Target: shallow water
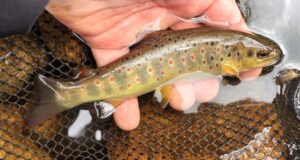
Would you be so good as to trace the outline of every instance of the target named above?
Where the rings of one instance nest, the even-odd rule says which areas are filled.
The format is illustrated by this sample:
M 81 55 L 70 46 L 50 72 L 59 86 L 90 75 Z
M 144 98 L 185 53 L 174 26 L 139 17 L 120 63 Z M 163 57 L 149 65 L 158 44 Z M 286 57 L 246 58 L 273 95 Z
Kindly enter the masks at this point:
M 285 55 L 283 61 L 278 65 L 275 68 L 271 73 L 260 77 L 254 80 L 245 80 L 236 86 L 227 85 L 225 86 L 221 86 L 220 91 L 217 96 L 211 101 L 219 103 L 226 104 L 247 98 L 251 98 L 258 101 L 272 102 L 278 92 L 278 85 L 276 87 L 274 78 L 277 72 L 285 68 L 293 66 L 299 69 L 300 65 L 300 54 L 297 52 L 300 48 L 298 44 L 300 36 L 300 16 L 298 6 L 300 6 L 300 1 L 294 0 L 241 0 L 240 6 L 250 29 L 255 32 L 261 34 L 274 40 L 280 45 Z M 73 138 L 80 136 L 84 132 L 84 128 L 88 126 L 91 120 L 90 117 L 81 111 L 75 122 L 73 124 L 69 129 L 68 135 Z M 95 139 L 100 140 L 104 134 L 103 135 L 100 129 L 95 132 Z M 188 113 L 195 111 L 191 109 Z M 198 103 L 197 105 L 194 107 L 198 107 Z
M 299 42 L 300 34 L 300 16 L 299 11 L 300 1 L 294 0 L 271 0 L 273 1 L 265 0 L 240 0 L 240 7 L 245 16 L 246 22 L 251 30 L 274 40 L 279 44 L 282 49 L 285 56 L 282 62 L 278 65 L 275 68 L 272 72 L 264 76 L 262 76 L 254 80 L 245 80 L 237 86 L 222 86 L 218 95 L 214 100 L 215 102 L 224 103 L 228 103 L 245 98 L 253 98 L 254 100 L 272 102 L 275 97 L 278 90 L 273 79 L 278 71 L 291 66 L 300 67 L 300 55 L 298 52 L 300 48 Z
M 248 151 L 255 153 L 250 156 L 256 158 L 256 157 L 270 156 L 270 154 L 282 154 L 285 147 L 284 131 L 298 127 L 295 121 L 287 121 L 282 126 L 281 119 L 276 113 L 288 118 L 292 117 L 285 107 L 278 112 L 274 106 L 285 106 L 251 101 L 240 101 L 230 105 L 202 104 L 196 114 L 183 114 L 169 107 L 164 109 L 155 104 L 151 103 L 151 94 L 141 97 L 141 121 L 138 128 L 130 132 L 125 132 L 116 127 L 112 119 L 102 120 L 95 118 L 95 112 L 92 107 L 88 108 L 93 114 L 86 110 L 82 110 L 85 106 L 77 107 L 51 119 L 42 125 L 31 128 L 25 125 L 23 117 L 28 109 L 32 105 L 35 73 L 39 70 L 48 77 L 71 79 L 81 67 L 95 67 L 91 55 L 87 47 L 74 38 L 71 32 L 65 28 L 49 15 L 43 14 L 38 22 L 30 37 L 19 36 L 0 40 L 0 55 L 5 55 L 0 58 L 0 136 L 0 159 L 16 159 L 23 156 L 32 159 L 44 156 L 53 159 L 118 159 L 116 157 L 129 157 L 123 159 L 154 159 L 158 156 L 163 157 L 158 159 L 186 159 L 190 156 L 209 158 L 207 156 L 220 157 L 234 157 Z M 286 56 L 284 60 L 272 73 L 251 81 L 244 81 L 237 86 L 222 86 L 221 91 L 214 101 L 223 103 L 227 103 L 250 97 L 256 100 L 271 102 L 277 92 L 277 88 L 274 84 L 273 77 L 279 70 L 289 64 L 297 65 L 298 59 L 297 50 L 298 25 L 297 6 L 297 1 L 243 0 L 241 4 L 250 27 L 255 31 L 276 40 L 282 47 Z M 288 136 L 297 138 L 299 145 L 298 130 L 292 130 Z M 272 155 L 274 160 L 283 155 Z
M 300 45 L 297 45 L 298 41 L 297 38 L 300 38 L 300 28 L 298 27 L 300 24 L 300 16 L 297 6 L 300 6 L 300 1 L 294 0 L 241 0 L 239 5 L 242 13 L 244 15 L 249 28 L 254 32 L 261 34 L 274 40 L 279 44 L 285 56 L 281 63 L 277 65 L 272 72 L 253 80 L 243 80 L 239 85 L 233 86 L 231 85 L 221 86 L 218 95 L 211 101 L 216 103 L 226 104 L 237 101 L 242 99 L 249 98 L 259 101 L 272 102 L 278 92 L 278 85 L 276 87 L 274 78 L 277 72 L 287 67 L 293 66 L 299 68 L 300 66 L 300 55 L 296 51 L 300 49 Z M 83 115 L 82 117 L 80 112 L 77 119 L 73 124 L 69 131 L 69 137 L 77 137 L 73 135 L 79 135 L 90 122 L 90 119 Z M 200 103 L 196 103 L 193 108 L 189 109 L 184 113 L 191 113 L 196 112 Z

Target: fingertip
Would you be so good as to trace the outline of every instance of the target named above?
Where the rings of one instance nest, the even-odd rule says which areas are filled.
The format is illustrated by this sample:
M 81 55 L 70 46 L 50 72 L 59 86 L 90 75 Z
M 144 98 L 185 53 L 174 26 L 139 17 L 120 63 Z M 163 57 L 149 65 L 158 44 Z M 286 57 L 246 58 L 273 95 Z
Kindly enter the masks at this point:
M 218 93 L 219 89 L 219 80 L 216 78 L 212 78 L 214 79 L 210 79 L 198 81 L 194 83 L 195 90 L 196 92 L 197 100 L 201 102 L 207 102 L 214 98 Z
M 195 91 L 193 85 L 190 83 L 182 83 L 180 84 L 176 84 L 174 89 L 172 89 L 170 98 L 169 102 L 173 109 L 180 110 L 180 111 L 185 110 L 191 107 L 194 103 L 196 99 Z
M 257 78 L 261 73 L 262 72 L 262 68 L 257 68 L 259 69 L 254 69 L 252 70 L 240 73 L 240 77 L 243 79 L 249 80 Z
M 246 32 L 250 33 L 250 31 L 245 22 L 237 5 L 235 0 L 216 0 L 207 11 L 207 15 L 208 17 L 211 21 L 220 22 L 225 22 L 229 24 L 229 28 Z
M 127 131 L 133 130 L 134 129 L 138 127 L 140 120 L 140 111 L 138 106 L 138 102 L 137 98 L 133 98 L 128 100 L 127 100 L 117 107 L 115 112 L 113 115 L 113 117 L 117 126 L 121 129 Z

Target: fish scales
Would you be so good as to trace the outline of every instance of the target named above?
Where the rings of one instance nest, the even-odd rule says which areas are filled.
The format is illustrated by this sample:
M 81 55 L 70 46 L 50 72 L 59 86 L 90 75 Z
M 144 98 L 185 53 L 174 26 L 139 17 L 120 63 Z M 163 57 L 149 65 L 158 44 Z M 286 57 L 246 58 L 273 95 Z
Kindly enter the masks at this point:
M 133 49 L 133 50 L 129 55 L 122 58 L 112 65 L 100 71 L 102 73 L 106 73 L 101 76 L 93 78 L 79 84 L 78 85 L 82 87 L 84 83 L 93 84 L 95 89 L 97 89 L 99 94 L 95 94 L 86 90 L 85 95 L 80 92 L 75 92 L 76 94 L 80 94 L 85 99 L 96 100 L 100 98 L 107 99 L 123 96 L 129 97 L 132 96 L 141 95 L 150 91 L 167 81 L 181 74 L 197 71 L 210 72 L 216 74 L 222 74 L 221 72 L 219 63 L 227 57 L 227 53 L 229 49 L 225 49 L 224 45 L 227 43 L 224 38 L 218 36 L 218 34 L 213 35 L 211 34 L 203 34 L 203 39 L 196 38 L 199 37 L 192 32 L 186 36 L 182 36 L 171 34 L 158 40 L 156 43 L 146 46 L 139 46 Z M 65 95 L 73 95 L 69 93 L 74 91 L 66 91 Z M 208 38 L 214 40 L 208 43 Z M 109 91 L 104 87 L 110 87 Z M 216 49 L 220 50 L 218 55 Z M 223 43 L 216 40 L 223 40 Z M 143 91 L 141 93 L 141 87 Z M 197 59 L 201 61 L 196 61 Z
M 139 43 L 131 48 L 131 52 L 125 56 L 106 66 L 91 71 L 91 75 L 75 82 L 57 82 L 44 77 L 39 78 L 44 83 L 39 83 L 51 89 L 55 92 L 54 96 L 44 92 L 49 97 L 53 97 L 57 107 L 57 110 L 61 111 L 72 108 L 80 104 L 93 101 L 102 100 L 110 102 L 121 102 L 129 98 L 139 96 L 154 90 L 159 90 L 179 80 L 186 80 L 187 75 L 194 75 L 198 74 L 208 73 L 212 76 L 239 76 L 239 72 L 245 71 L 256 68 L 263 67 L 275 64 L 281 59 L 282 55 L 280 48 L 271 40 L 259 35 L 254 35 L 236 31 L 215 29 L 199 28 L 201 29 L 190 29 L 178 31 L 167 30 L 153 33 L 147 36 Z M 46 104 L 50 103 L 51 98 L 45 102 L 40 102 L 40 104 Z

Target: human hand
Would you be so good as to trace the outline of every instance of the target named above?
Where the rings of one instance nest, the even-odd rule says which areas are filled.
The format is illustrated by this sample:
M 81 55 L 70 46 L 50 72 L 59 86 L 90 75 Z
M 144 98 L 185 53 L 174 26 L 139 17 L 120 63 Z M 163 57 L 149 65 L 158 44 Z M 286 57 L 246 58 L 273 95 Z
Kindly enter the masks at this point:
M 129 46 L 136 41 L 139 34 L 148 29 L 164 30 L 170 27 L 172 29 L 182 29 L 195 27 L 199 27 L 199 24 L 183 22 L 177 17 L 188 19 L 205 13 L 207 17 L 210 21 L 221 22 L 227 22 L 230 28 L 244 31 L 248 31 L 246 25 L 234 0 L 132 0 L 63 0 L 51 0 L 46 8 L 52 15 L 76 33 L 80 35 L 90 46 L 97 63 L 98 67 L 108 64 L 129 52 Z M 196 100 L 203 102 L 209 101 L 218 94 L 219 82 L 217 79 L 209 79 L 193 83 L 175 84 L 175 88 L 171 90 L 170 105 L 177 110 L 183 110 L 192 106 Z M 132 130 L 138 126 L 140 119 L 140 113 L 137 98 L 133 98 L 126 101 L 117 107 L 116 111 L 113 116 L 117 125 L 124 130 Z M 249 72 L 241 73 L 241 77 L 246 78 L 257 77 L 260 73 L 262 69 L 257 69 Z

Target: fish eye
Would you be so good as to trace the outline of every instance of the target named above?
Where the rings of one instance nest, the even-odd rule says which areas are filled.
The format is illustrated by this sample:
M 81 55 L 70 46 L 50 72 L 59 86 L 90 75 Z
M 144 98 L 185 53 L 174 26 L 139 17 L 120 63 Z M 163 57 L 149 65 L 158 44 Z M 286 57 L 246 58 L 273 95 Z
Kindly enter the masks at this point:
M 260 51 L 257 53 L 257 57 L 262 59 L 268 57 L 269 53 L 270 52 Z

